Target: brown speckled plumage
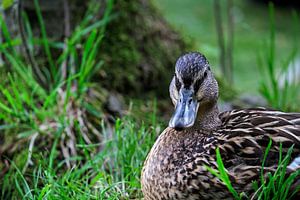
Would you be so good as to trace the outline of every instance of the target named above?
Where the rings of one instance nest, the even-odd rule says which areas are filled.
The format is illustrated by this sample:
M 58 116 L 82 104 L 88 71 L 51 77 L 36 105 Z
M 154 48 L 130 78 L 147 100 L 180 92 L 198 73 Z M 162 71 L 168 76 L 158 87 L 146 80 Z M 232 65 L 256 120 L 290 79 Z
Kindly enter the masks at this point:
M 217 167 L 215 153 L 216 148 L 219 147 L 224 164 L 227 170 L 234 188 L 240 192 L 245 191 L 250 195 L 253 193 L 251 185 L 253 180 L 259 180 L 263 156 L 270 139 L 272 140 L 273 144 L 268 156 L 267 162 L 265 165 L 265 172 L 269 171 L 273 171 L 277 168 L 279 152 L 279 146 L 281 142 L 284 155 L 287 151 L 294 144 L 294 150 L 292 156 L 293 159 L 300 155 L 300 113 L 287 113 L 261 108 L 252 109 L 236 110 L 219 114 L 215 103 L 217 98 L 207 87 L 217 89 L 213 78 L 212 74 L 209 74 L 202 82 L 200 87 L 195 89 L 194 84 L 198 81 L 192 79 L 190 87 L 193 92 L 195 98 L 200 101 L 197 118 L 192 126 L 182 129 L 182 124 L 174 122 L 170 123 L 170 127 L 177 123 L 173 128 L 169 127 L 165 129 L 158 138 L 148 155 L 143 167 L 141 179 L 142 189 L 145 200 L 194 199 L 232 199 L 232 196 L 224 184 L 206 170 L 205 165 L 215 168 Z M 176 87 L 173 79 L 170 88 L 171 97 L 174 104 L 178 107 L 177 100 L 180 99 L 180 90 L 186 86 L 182 80 L 180 88 Z M 186 54 L 179 68 L 190 67 L 190 60 L 195 58 L 189 54 Z M 203 75 L 209 68 L 206 60 L 200 62 L 206 66 L 193 73 L 203 74 L 197 78 L 203 80 Z M 190 75 L 186 72 L 181 79 L 181 80 Z M 203 58 L 201 54 L 193 53 L 197 57 Z M 186 55 L 190 55 L 190 58 L 185 58 Z M 177 89 L 178 94 L 173 94 Z M 176 74 L 176 76 L 182 76 L 182 74 Z M 177 119 L 183 120 L 182 116 Z M 210 93 L 206 93 L 208 89 Z

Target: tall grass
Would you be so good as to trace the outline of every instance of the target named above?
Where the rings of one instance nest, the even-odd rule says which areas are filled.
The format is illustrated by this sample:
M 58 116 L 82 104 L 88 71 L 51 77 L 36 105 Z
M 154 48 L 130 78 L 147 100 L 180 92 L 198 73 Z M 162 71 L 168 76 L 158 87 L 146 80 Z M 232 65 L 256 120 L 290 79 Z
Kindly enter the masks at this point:
M 259 184 L 256 182 L 253 183 L 253 186 L 256 191 L 252 198 L 253 199 L 268 199 L 279 200 L 292 199 L 295 194 L 300 191 L 299 187 L 294 190 L 291 189 L 292 184 L 297 180 L 300 174 L 300 169 L 292 173 L 287 177 L 286 172 L 287 172 L 287 168 L 291 161 L 291 155 L 293 150 L 293 146 L 289 148 L 289 149 L 285 157 L 283 159 L 282 149 L 282 145 L 280 145 L 278 167 L 274 173 L 268 172 L 266 176 L 264 176 L 264 164 L 271 147 L 271 140 L 265 152 L 262 167 L 260 179 L 261 179 Z
M 1 128 L 7 138 L 16 138 L 30 141 L 27 158 L 23 167 L 22 172 L 26 172 L 26 169 L 31 162 L 33 147 L 36 146 L 42 147 L 36 141 L 45 140 L 51 143 L 59 134 L 64 143 L 59 146 L 62 148 L 63 156 L 67 158 L 78 154 L 75 147 L 77 137 L 82 136 L 86 142 L 90 142 L 90 137 L 95 137 L 95 134 L 91 136 L 90 132 L 94 133 L 98 133 L 98 127 L 84 119 L 89 115 L 94 115 L 94 113 L 101 113 L 100 106 L 96 107 L 92 102 L 88 100 L 88 90 L 92 90 L 90 79 L 94 71 L 101 67 L 102 61 L 97 59 L 97 54 L 104 32 L 100 33 L 103 28 L 111 16 L 106 14 L 102 20 L 102 24 L 93 23 L 90 15 L 95 15 L 89 11 L 88 12 L 83 25 L 76 29 L 69 39 L 68 37 L 65 43 L 56 42 L 52 42 L 53 45 L 64 47 L 58 51 L 62 54 L 54 61 L 51 55 L 47 53 L 48 66 L 38 65 L 43 74 L 36 74 L 31 63 L 27 63 L 23 55 L 18 54 L 16 50 L 18 38 L 14 39 L 9 35 L 8 29 L 2 17 L 0 19 L 3 34 L 6 42 L 0 45 L 0 53 L 2 53 L 6 62 L 6 68 L 7 80 L 0 83 L 1 94 L 0 109 L 0 119 L 2 123 Z M 42 43 L 46 52 L 50 50 L 51 43 L 46 34 L 42 34 Z M 41 29 L 45 31 L 45 26 L 40 11 L 37 0 L 35 3 Z M 36 46 L 40 44 L 35 42 L 38 39 L 29 41 L 34 42 L 31 46 Z M 111 6 L 108 6 L 107 13 L 111 13 Z M 70 166 L 70 161 L 66 161 L 69 168 Z M 46 82 L 40 82 L 37 80 L 46 80 Z M 77 48 L 82 45 L 82 49 Z M 93 113 L 88 111 L 93 109 Z
M 61 47 L 61 55 L 54 61 L 50 52 L 50 43 L 45 32 L 45 28 L 38 4 L 35 0 L 35 4 L 42 32 L 42 42 L 47 54 L 47 60 L 50 67 L 38 66 L 44 70 L 40 80 L 46 80 L 47 87 L 40 83 L 37 79 L 32 66 L 26 62 L 23 56 L 17 54 L 15 48 L 18 44 L 19 39 L 12 39 L 10 35 L 7 27 L 2 17 L 0 19 L 3 34 L 6 42 L 0 45 L 0 51 L 6 60 L 7 72 L 9 83 L 5 84 L 1 81 L 2 93 L 3 98 L 0 103 L 0 107 L 2 110 L 0 119 L 3 119 L 8 124 L 13 120 L 15 125 L 20 126 L 24 122 L 32 122 L 30 126 L 34 130 L 39 131 L 43 122 L 54 121 L 59 121 L 54 113 L 59 112 L 63 118 L 67 114 L 65 109 L 58 110 L 60 105 L 64 109 L 73 98 L 80 103 L 81 99 L 84 98 L 85 93 L 91 84 L 90 79 L 94 71 L 100 68 L 103 62 L 96 57 L 99 48 L 103 37 L 101 30 L 110 18 L 108 15 L 99 22 L 91 24 L 92 20 L 89 11 L 83 22 L 66 41 L 65 43 L 56 42 L 52 42 L 53 46 Z M 65 77 L 62 77 L 64 69 L 66 71 Z M 34 43 L 30 46 L 35 46 L 40 43 Z M 78 49 L 78 46 L 83 46 L 83 49 Z M 106 11 L 111 13 L 111 8 Z M 51 73 L 46 72 L 49 68 Z M 39 39 L 34 40 L 29 41 L 34 42 Z M 68 62 L 68 66 L 64 65 Z
M 99 50 L 102 40 L 105 35 L 105 27 L 116 15 L 112 12 L 113 0 L 108 0 L 102 20 L 94 21 L 94 17 L 99 10 L 99 4 L 91 4 L 84 18 L 71 35 L 62 42 L 52 41 L 47 37 L 46 29 L 38 1 L 34 0 L 35 6 L 41 31 L 41 38 L 34 36 L 26 13 L 22 14 L 27 37 L 23 44 L 21 38 L 12 38 L 2 16 L 0 16 L 0 25 L 5 41 L 0 44 L 0 52 L 6 61 L 4 71 L 6 78 L 0 80 L 0 137 L 5 139 L 5 144 L 0 147 L 1 158 L 5 163 L 0 162 L 0 172 L 2 176 L 0 182 L 0 199 L 125 199 L 141 197 L 139 180 L 141 168 L 146 155 L 160 129 L 156 121 L 155 111 L 144 117 L 151 119 L 150 123 L 145 124 L 129 115 L 125 118 L 116 120 L 115 125 L 110 125 L 101 109 L 103 100 L 101 96 L 102 90 L 92 80 L 93 75 L 104 63 L 99 58 Z M 27 46 L 34 62 L 27 62 L 26 56 L 19 54 L 16 48 L 23 45 Z M 42 48 L 46 56 L 42 63 L 33 56 L 33 49 L 38 46 Z M 57 57 L 52 55 L 52 51 L 61 52 Z
M 208 166 L 205 166 L 208 171 L 215 176 L 221 180 L 226 186 L 230 192 L 236 200 L 241 200 L 243 196 L 245 196 L 244 192 L 239 194 L 233 187 L 230 180 L 225 167 L 222 160 L 219 148 L 217 148 L 216 151 L 217 166 L 217 170 L 212 168 Z
M 140 171 L 147 152 L 151 146 L 159 130 L 157 124 L 153 124 L 153 126 L 145 125 L 137 126 L 138 123 L 129 118 L 116 120 L 115 130 L 109 129 L 103 125 L 103 143 L 89 145 L 79 142 L 76 147 L 82 149 L 88 154 L 81 157 L 70 158 L 83 161 L 68 170 L 65 169 L 64 164 L 65 160 L 57 161 L 59 151 L 57 150 L 58 140 L 54 141 L 49 158 L 44 158 L 42 153 L 34 155 L 38 161 L 31 174 L 23 174 L 19 168 L 12 161 L 12 167 L 9 173 L 5 177 L 2 187 L 3 191 L 11 187 L 11 177 L 18 193 L 24 199 L 120 199 L 141 198 L 140 185 L 139 183 Z M 88 152 L 96 147 L 102 150 L 92 156 Z M 7 196 L 2 193 L 2 197 Z
M 140 166 L 147 150 L 149 139 L 143 138 L 147 133 L 154 136 L 154 130 L 146 130 L 145 126 L 136 127 L 131 120 L 117 121 L 115 131 L 111 138 L 104 140 L 100 123 L 105 119 L 101 109 L 101 101 L 98 97 L 100 92 L 91 79 L 95 71 L 104 64 L 97 56 L 105 33 L 105 26 L 116 15 L 112 14 L 113 0 L 107 0 L 105 12 L 102 19 L 94 22 L 95 13 L 99 12 L 98 4 L 91 5 L 84 18 L 71 35 L 62 42 L 52 41 L 48 39 L 41 11 L 37 0 L 34 0 L 35 6 L 42 35 L 38 38 L 33 36 L 30 24 L 25 12 L 23 16 L 27 38 L 24 44 L 20 38 L 12 38 L 1 14 L 0 19 L 0 25 L 4 41 L 0 46 L 0 52 L 6 62 L 3 70 L 6 75 L 5 79 L 0 79 L 0 137 L 5 139 L 5 144 L 0 147 L 1 157 L 6 163 L 0 163 L 0 172 L 2 176 L 0 182 L 0 193 L 1 199 L 42 199 L 46 198 L 57 199 L 115 199 L 121 196 L 127 197 L 137 192 Z M 28 62 L 25 56 L 19 53 L 16 49 L 21 45 L 28 45 L 31 52 L 34 47 L 41 46 L 46 55 L 46 61 L 41 63 L 33 57 L 35 66 Z M 59 56 L 53 58 L 52 51 L 60 52 Z M 96 144 L 92 142 L 96 137 L 102 143 Z M 95 97 L 88 97 L 91 92 Z M 98 153 L 101 145 L 102 151 Z M 118 151 L 119 147 L 123 151 Z
M 279 48 L 279 52 L 276 52 L 277 48 L 275 43 L 276 37 L 275 24 L 274 7 L 271 2 L 269 5 L 270 30 L 269 43 L 265 47 L 263 52 L 258 58 L 258 65 L 262 76 L 260 84 L 260 92 L 272 107 L 278 109 L 286 111 L 299 111 L 300 106 L 299 101 L 300 103 L 300 83 L 297 81 L 299 77 L 294 72 L 292 80 L 289 80 L 288 75 L 288 70 L 294 70 L 289 68 L 290 64 L 295 60 L 299 48 L 298 46 L 299 42 L 298 38 L 299 32 L 299 22 L 298 17 L 296 12 L 294 12 L 294 42 L 291 46 L 291 51 L 289 56 L 284 60 L 278 60 L 276 55 L 281 53 Z M 277 68 L 276 65 L 281 65 Z

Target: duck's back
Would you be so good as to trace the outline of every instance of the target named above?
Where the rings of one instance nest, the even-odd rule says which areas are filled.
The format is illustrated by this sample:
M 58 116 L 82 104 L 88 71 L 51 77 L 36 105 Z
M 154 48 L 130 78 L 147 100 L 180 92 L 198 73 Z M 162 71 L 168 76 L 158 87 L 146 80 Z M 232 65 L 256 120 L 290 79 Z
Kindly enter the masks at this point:
M 270 157 L 274 152 L 278 155 L 280 144 L 282 145 L 282 153 L 285 154 L 290 147 L 294 145 L 294 154 L 299 153 L 300 143 L 300 113 L 286 113 L 278 111 L 265 109 L 266 108 L 256 108 L 254 109 L 249 109 L 237 110 L 221 113 L 219 116 L 222 122 L 221 128 L 216 131 L 216 134 L 220 143 L 224 143 L 224 145 L 221 144 L 220 148 L 224 148 L 228 154 L 232 151 L 239 153 L 239 156 L 243 157 L 244 155 L 246 161 L 256 158 L 261 158 L 264 152 L 271 139 L 273 147 L 270 152 Z M 268 159 L 269 163 L 273 161 L 278 161 Z
M 233 185 L 238 191 L 251 191 L 251 182 L 259 179 L 263 156 L 271 138 L 272 146 L 265 166 L 266 171 L 272 171 L 276 169 L 278 161 L 280 143 L 282 143 L 282 151 L 284 155 L 290 147 L 294 144 L 294 151 L 291 158 L 294 158 L 300 155 L 300 113 L 286 113 L 258 108 L 260 109 L 236 110 L 223 113 L 219 116 L 222 122 L 221 126 L 217 130 L 208 132 L 197 130 L 192 130 L 176 131 L 171 128 L 167 128 L 158 138 L 148 155 L 142 173 L 142 188 L 145 195 L 145 200 L 152 199 L 229 199 L 233 198 L 225 186 L 215 177 L 206 170 L 205 165 L 215 168 L 217 168 L 215 153 L 216 148 L 219 147 L 224 164 L 228 172 Z
M 249 109 L 237 110 L 221 113 L 219 116 L 222 122 L 221 128 L 215 133 L 218 135 L 218 143 L 224 164 L 229 173 L 236 188 L 241 191 L 249 191 L 252 187 L 252 181 L 258 180 L 261 173 L 262 163 L 266 149 L 271 140 L 272 144 L 264 164 L 265 175 L 269 171 L 273 172 L 277 169 L 281 148 L 282 158 L 286 155 L 289 149 L 293 146 L 293 151 L 291 157 L 291 163 L 295 158 L 300 157 L 300 113 L 288 113 L 262 108 L 256 108 L 254 109 Z M 291 170 L 286 173 L 292 172 Z

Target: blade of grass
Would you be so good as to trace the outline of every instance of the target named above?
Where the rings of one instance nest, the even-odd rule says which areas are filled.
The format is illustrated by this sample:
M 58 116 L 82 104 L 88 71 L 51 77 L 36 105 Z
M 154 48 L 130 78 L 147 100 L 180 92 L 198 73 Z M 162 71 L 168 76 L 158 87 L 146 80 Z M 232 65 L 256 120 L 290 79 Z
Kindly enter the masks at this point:
M 241 195 L 239 195 L 233 187 L 230 180 L 224 165 L 222 160 L 219 148 L 216 149 L 216 153 L 217 165 L 218 171 L 217 171 L 212 168 L 208 166 L 205 166 L 208 171 L 218 178 L 223 182 L 234 197 L 234 199 L 239 200 L 241 199 Z
M 38 1 L 39 0 L 34 0 L 34 4 L 39 23 L 42 36 L 42 40 L 43 42 L 44 48 L 48 61 L 50 65 L 50 69 L 52 77 L 52 78 L 55 77 L 57 70 L 54 63 L 51 51 L 49 45 L 46 29 L 43 19 L 42 15 Z

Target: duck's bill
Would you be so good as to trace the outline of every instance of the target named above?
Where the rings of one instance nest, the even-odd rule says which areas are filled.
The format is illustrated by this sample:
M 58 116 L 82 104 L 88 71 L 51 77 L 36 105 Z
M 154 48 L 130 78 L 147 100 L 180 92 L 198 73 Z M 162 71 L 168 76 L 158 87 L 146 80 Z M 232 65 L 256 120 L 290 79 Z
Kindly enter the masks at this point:
M 181 89 L 179 92 L 179 98 L 177 102 L 175 111 L 172 117 L 169 122 L 169 127 L 174 128 L 177 130 L 181 130 L 187 128 L 188 128 L 194 125 L 197 115 L 199 104 L 195 98 L 194 97 L 194 93 L 192 90 L 188 89 Z

